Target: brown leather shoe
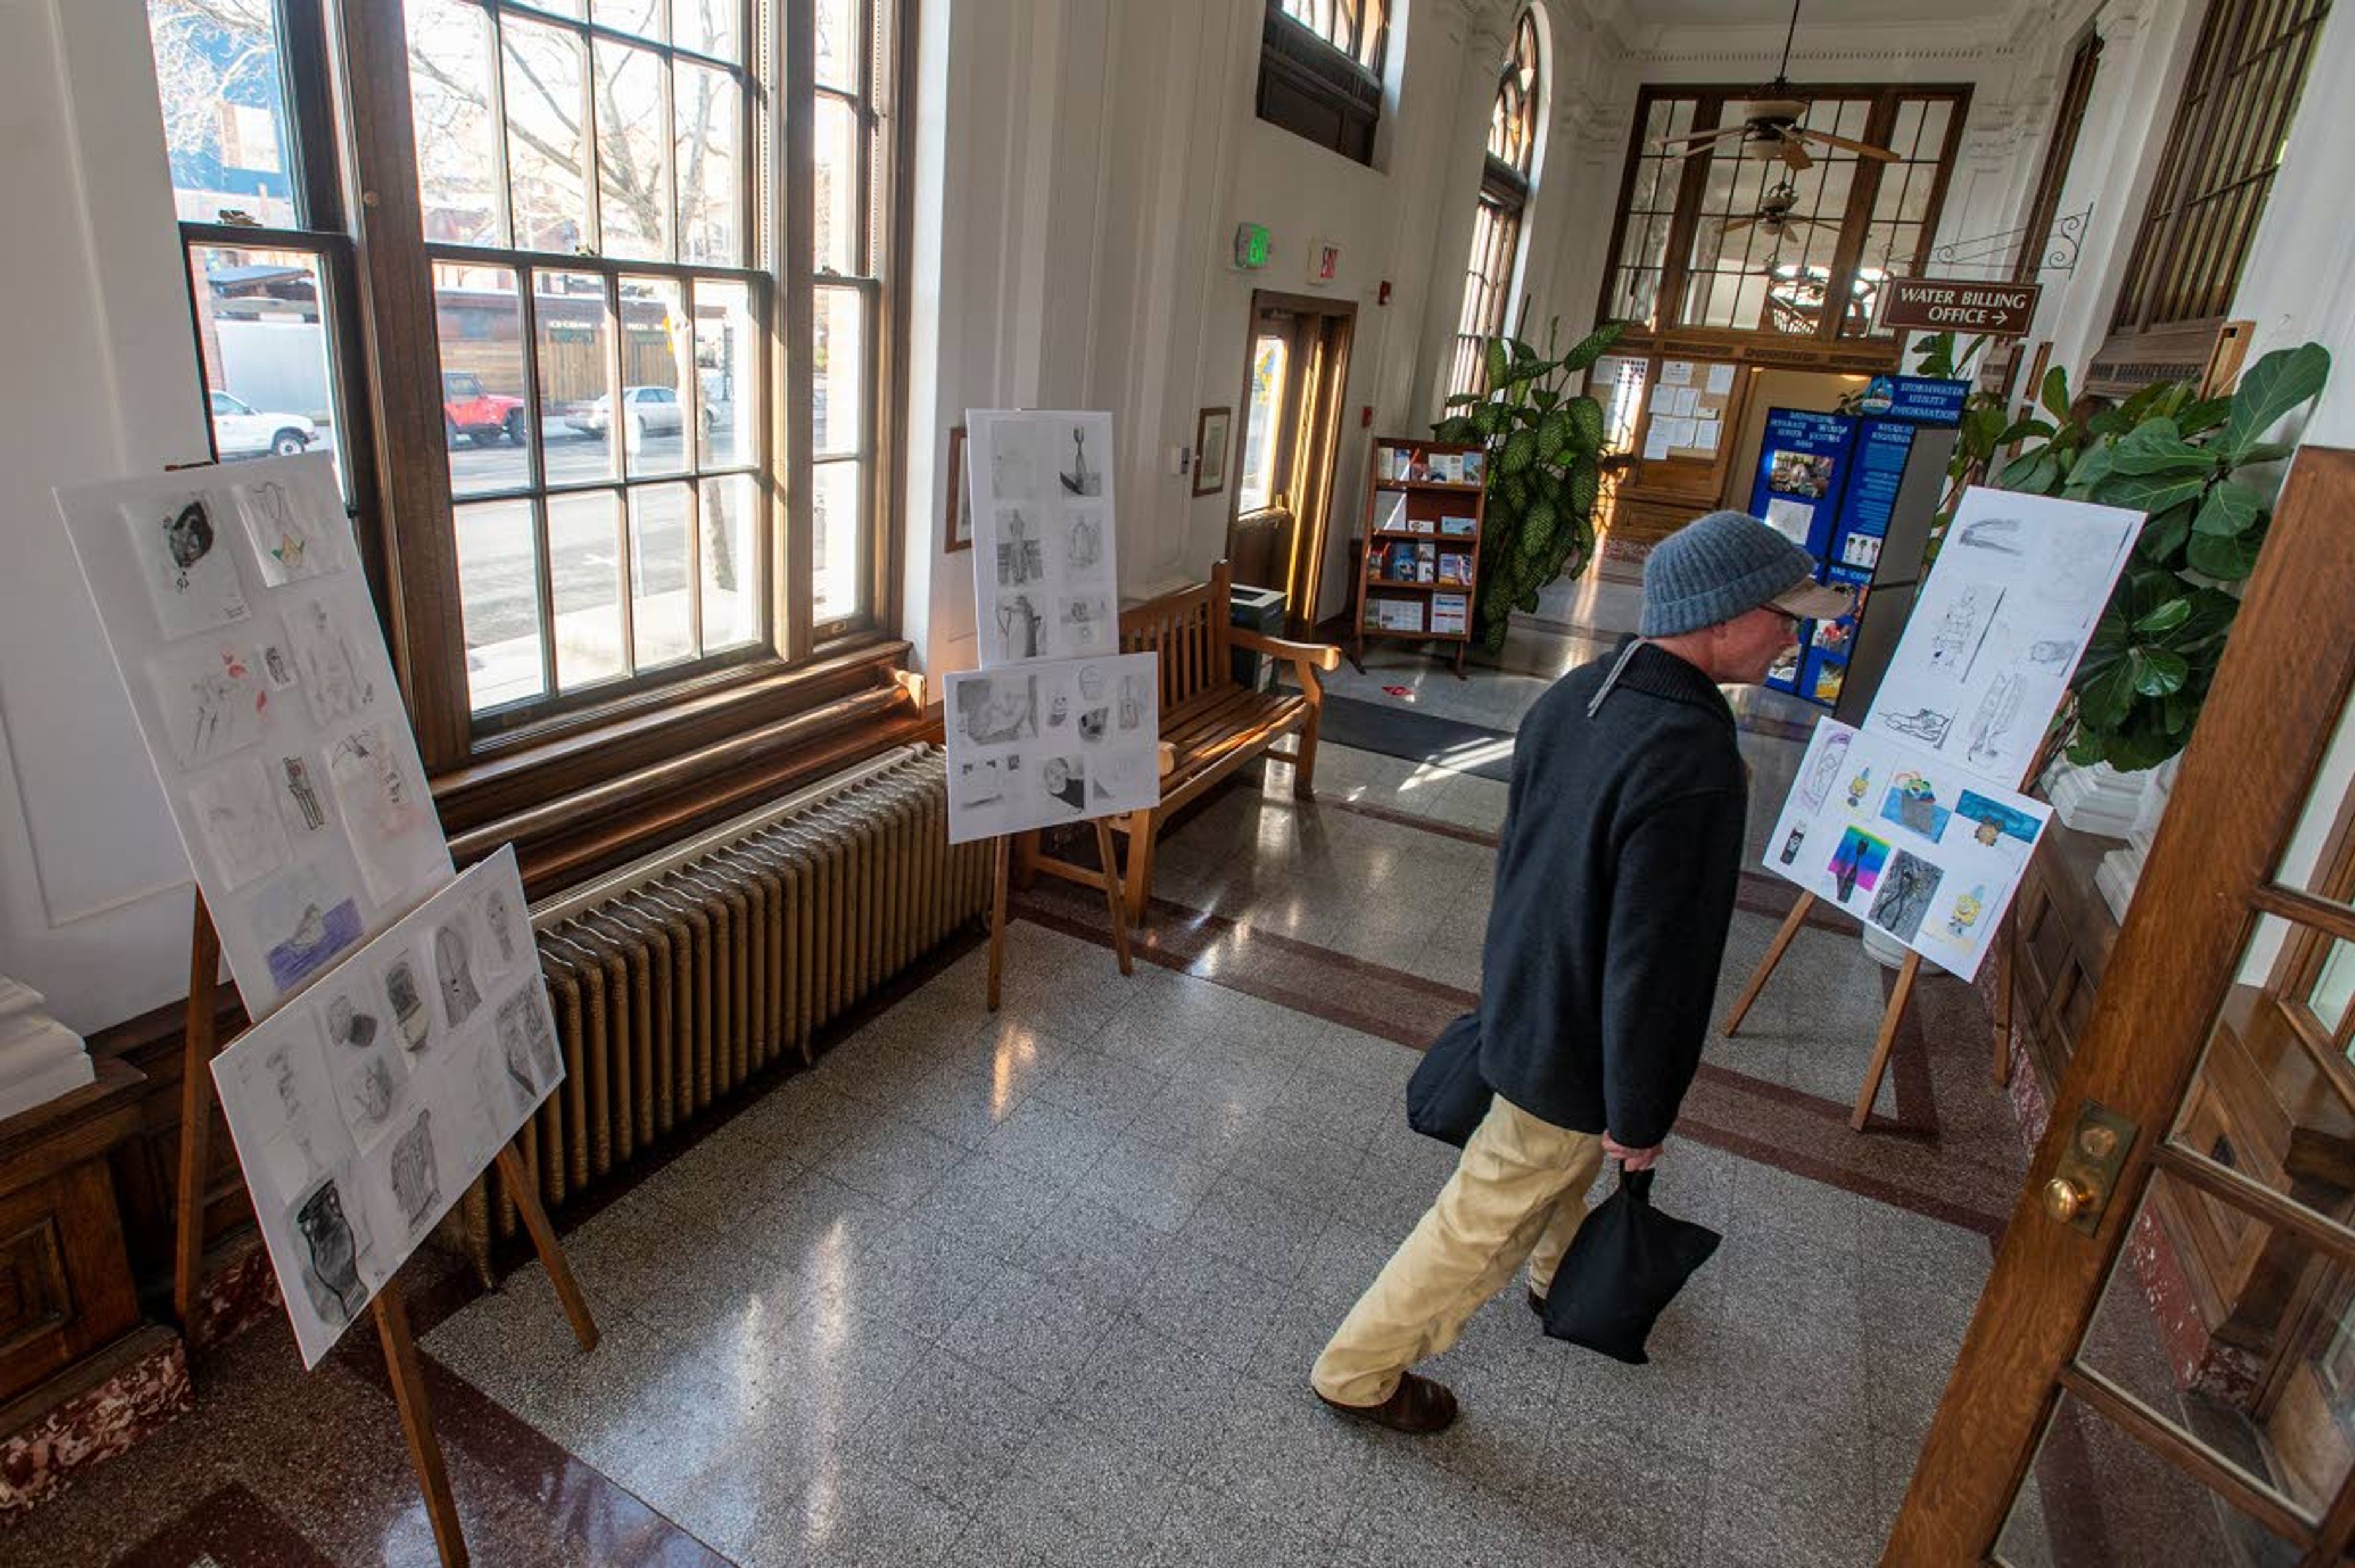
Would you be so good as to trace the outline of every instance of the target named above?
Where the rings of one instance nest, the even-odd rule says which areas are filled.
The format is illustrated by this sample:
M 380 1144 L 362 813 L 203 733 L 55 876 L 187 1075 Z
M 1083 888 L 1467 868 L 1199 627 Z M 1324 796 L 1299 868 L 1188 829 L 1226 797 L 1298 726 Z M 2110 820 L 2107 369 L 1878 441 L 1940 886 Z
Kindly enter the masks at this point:
M 1379 1405 L 1360 1406 L 1342 1403 L 1317 1393 L 1318 1399 L 1335 1410 L 1408 1435 L 1426 1435 L 1439 1432 L 1452 1424 L 1457 1413 L 1457 1402 L 1450 1390 L 1435 1381 L 1410 1372 L 1403 1374 L 1394 1393 Z

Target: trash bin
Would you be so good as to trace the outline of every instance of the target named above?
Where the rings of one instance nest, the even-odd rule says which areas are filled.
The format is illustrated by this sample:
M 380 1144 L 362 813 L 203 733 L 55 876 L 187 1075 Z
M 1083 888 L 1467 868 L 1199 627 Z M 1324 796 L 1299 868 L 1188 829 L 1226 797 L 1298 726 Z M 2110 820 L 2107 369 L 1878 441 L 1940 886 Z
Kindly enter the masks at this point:
M 1283 635 L 1286 596 L 1282 590 L 1240 585 L 1231 588 L 1231 624 L 1273 637 Z M 1235 648 L 1231 656 L 1234 678 L 1246 688 L 1257 690 L 1273 689 L 1276 671 L 1273 661 L 1251 649 Z

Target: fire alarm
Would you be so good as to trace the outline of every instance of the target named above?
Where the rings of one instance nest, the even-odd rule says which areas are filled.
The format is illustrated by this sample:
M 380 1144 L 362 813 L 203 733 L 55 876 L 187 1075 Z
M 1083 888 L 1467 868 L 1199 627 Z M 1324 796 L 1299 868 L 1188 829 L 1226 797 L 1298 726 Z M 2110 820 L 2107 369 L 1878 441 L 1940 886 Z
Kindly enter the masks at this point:
M 1373 419 L 1373 411 L 1370 405 L 1361 406 L 1361 417 L 1360 421 L 1361 428 L 1369 428 Z
M 1391 284 L 1388 279 L 1380 281 L 1378 294 L 1378 305 L 1387 305 L 1391 299 Z

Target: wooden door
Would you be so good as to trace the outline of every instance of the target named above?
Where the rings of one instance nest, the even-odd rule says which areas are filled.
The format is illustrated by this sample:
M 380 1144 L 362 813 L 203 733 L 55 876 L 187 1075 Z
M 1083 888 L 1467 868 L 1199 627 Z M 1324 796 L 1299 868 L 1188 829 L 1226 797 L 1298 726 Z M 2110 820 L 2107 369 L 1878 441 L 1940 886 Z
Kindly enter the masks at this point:
M 2355 551 L 2346 548 L 2342 520 L 2355 506 L 2355 453 L 2308 447 L 2296 458 L 2274 526 L 2077 1052 L 2063 1072 L 2051 1114 L 1885 1552 L 1884 1564 L 2171 1563 L 2339 1564 L 2355 1531 L 2350 1445 L 2306 1445 L 2296 1457 L 2265 1423 L 2280 1407 L 2282 1360 L 2322 1344 L 2324 1398 L 2355 1385 L 2355 1327 L 2346 1316 L 2355 1273 L 2355 1231 L 2309 1202 L 2313 1191 L 2243 1158 L 2197 1115 L 2215 1053 L 2238 1049 L 2274 995 L 2264 979 L 2275 952 L 2349 951 L 2355 933 L 2345 854 L 2290 850 L 2344 816 L 2344 779 L 2316 780 L 2355 677 Z M 2162 1211 L 2190 1206 L 2296 1257 L 2295 1306 L 2236 1327 L 2196 1296 L 2154 1315 L 2147 1288 L 2173 1253 Z M 2342 1030 L 2291 1044 L 2346 1080 Z M 2315 1340 L 2315 1304 L 2338 1316 Z M 2312 859 L 2320 874 L 2282 869 Z
M 1312 297 L 1255 293 L 1242 391 L 1239 453 L 1234 463 L 1235 499 L 1227 552 L 1236 583 L 1284 590 L 1288 622 L 1295 630 L 1305 624 L 1326 548 L 1354 307 Z

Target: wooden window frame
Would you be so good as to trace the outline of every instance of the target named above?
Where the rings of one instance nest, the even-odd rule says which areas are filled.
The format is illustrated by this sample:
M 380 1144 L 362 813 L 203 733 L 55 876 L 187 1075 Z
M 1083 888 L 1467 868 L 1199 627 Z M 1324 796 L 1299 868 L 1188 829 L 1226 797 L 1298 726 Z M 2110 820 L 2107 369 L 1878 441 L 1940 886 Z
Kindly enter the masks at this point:
M 871 205 L 863 227 L 879 257 L 867 326 L 868 405 L 864 612 L 843 622 L 814 625 L 810 399 L 812 324 L 815 45 L 811 27 L 779 26 L 779 11 L 805 0 L 762 0 L 752 7 L 745 55 L 758 80 L 783 87 L 783 112 L 756 117 L 741 158 L 768 197 L 746 208 L 746 262 L 772 276 L 767 326 L 772 394 L 765 449 L 771 496 L 773 644 L 730 664 L 599 692 L 596 700 L 499 729 L 476 726 L 468 703 L 449 473 L 442 428 L 438 336 L 413 325 L 436 319 L 415 165 L 404 5 L 377 0 L 344 10 L 339 81 L 360 185 L 355 252 L 373 406 L 379 552 L 389 560 L 385 624 L 443 822 L 462 846 L 509 821 L 542 821 L 554 803 L 595 788 L 607 804 L 672 799 L 701 788 L 730 799 L 727 770 L 739 764 L 773 779 L 794 775 L 777 755 L 777 737 L 790 732 L 812 767 L 903 738 L 912 709 L 896 678 L 909 645 L 897 635 L 902 478 L 894 461 L 904 421 L 907 295 L 899 285 L 913 138 L 896 133 L 913 85 L 914 0 L 868 0 L 890 52 L 868 48 L 871 113 L 861 141 Z M 665 266 L 602 259 L 587 269 L 661 273 Z M 679 758 L 698 759 L 694 777 L 679 776 Z M 843 726 L 855 727 L 866 741 L 837 740 Z M 891 130 L 879 158 L 877 132 Z
M 2100 33 L 2089 27 L 2075 47 L 2054 113 L 2054 119 L 2012 270 L 2013 282 L 2034 282 L 2051 249 L 2051 232 L 2073 161 L 2073 155 L 2098 72 L 2103 45 Z
M 1266 0 L 1255 103 L 1258 117 L 1370 167 L 1382 102 L 1382 83 L 1389 37 L 1387 0 L 1322 0 L 1327 14 L 1325 28 L 1287 14 L 1282 0 Z M 1337 43 L 1333 36 L 1347 21 L 1349 43 Z M 1370 36 L 1364 25 L 1369 14 L 1374 17 Z
M 1534 12 L 1524 7 L 1515 26 L 1512 45 L 1499 69 L 1473 240 L 1451 362 L 1448 395 L 1487 392 L 1486 341 L 1505 332 L 1512 281 L 1519 267 L 1534 163 L 1543 130 L 1539 112 L 1544 87 Z M 1503 111 L 1519 129 L 1518 157 L 1508 157 L 1514 141 L 1498 112 Z M 1518 81 L 1525 59 L 1530 77 L 1525 91 Z M 1508 130 L 1499 151 L 1499 128 Z
M 2279 166 L 2275 155 L 2286 144 L 2329 0 L 2208 0 L 2190 68 L 2121 279 L 2107 337 L 2095 359 L 2112 365 L 2156 364 L 2200 357 L 2231 313 L 2232 301 Z M 2191 213 L 2214 202 L 2222 215 L 2216 223 L 2190 223 Z M 2252 39 L 2250 29 L 2261 20 L 2273 27 L 2265 37 Z M 2259 83 L 2256 77 L 2286 61 L 2287 69 Z M 2186 293 L 2205 304 L 2189 309 Z
M 1894 357 L 1893 337 L 1840 334 L 1845 313 L 1826 310 L 1812 335 L 1699 325 L 1684 322 L 1693 243 L 1712 155 L 1684 158 L 1662 262 L 1657 321 L 1637 325 L 1623 342 L 1635 347 L 1669 337 L 1687 344 L 1713 341 L 1730 350 L 1746 343 L 1796 350 L 1813 343 L 1851 357 Z M 1943 101 L 1953 104 L 1911 268 L 1917 272 L 1926 265 L 1943 214 L 1973 96 L 1972 87 L 1960 83 L 1808 83 L 1799 90 L 1810 99 L 1871 99 L 1864 139 L 1884 144 L 1893 130 L 1900 104 L 1913 101 Z M 1694 101 L 1693 132 L 1726 125 L 1729 108 L 1756 97 L 1756 84 L 1646 84 L 1639 89 L 1597 306 L 1598 319 L 1607 319 L 1623 268 L 1629 211 L 1645 149 L 1642 133 L 1656 101 L 1679 100 Z M 1850 184 L 1826 295 L 1847 298 L 1860 263 L 1881 185 L 1882 164 L 1860 158 Z

